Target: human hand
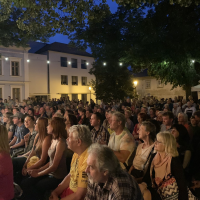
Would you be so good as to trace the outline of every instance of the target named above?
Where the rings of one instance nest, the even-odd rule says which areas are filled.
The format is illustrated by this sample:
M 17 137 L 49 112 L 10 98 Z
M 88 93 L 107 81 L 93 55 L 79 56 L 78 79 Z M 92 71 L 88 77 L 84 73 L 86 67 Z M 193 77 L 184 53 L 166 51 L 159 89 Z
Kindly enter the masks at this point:
M 32 170 L 27 170 L 28 174 L 32 177 L 38 177 L 40 175 L 38 174 L 39 170 L 37 169 L 30 169 Z
M 24 137 L 24 141 L 27 142 L 29 141 L 29 134 L 26 134 Z
M 59 200 L 59 197 L 53 192 L 52 191 L 50 198 L 49 196 L 49 200 Z
M 193 185 L 191 188 L 191 189 L 195 190 L 196 188 L 200 188 L 200 181 L 192 181 Z
M 26 170 L 25 165 L 22 169 L 22 175 L 25 176 L 27 175 L 27 168 Z

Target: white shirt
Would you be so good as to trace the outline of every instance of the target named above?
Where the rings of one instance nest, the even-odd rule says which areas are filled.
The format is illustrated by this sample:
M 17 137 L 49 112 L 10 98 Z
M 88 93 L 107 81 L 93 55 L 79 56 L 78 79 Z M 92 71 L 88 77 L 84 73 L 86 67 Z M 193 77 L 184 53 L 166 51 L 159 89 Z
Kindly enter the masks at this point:
M 110 137 L 110 141 L 109 139 L 108 147 L 112 149 L 114 151 L 126 150 L 130 152 L 130 156 L 135 149 L 136 147 L 136 145 L 135 141 L 133 137 L 130 133 L 129 131 L 128 133 L 126 129 L 124 129 L 121 134 L 117 135 L 116 135 L 115 131 Z M 125 166 L 121 163 L 120 163 L 122 167 L 123 169 L 124 167 Z M 129 156 L 126 161 L 127 162 L 129 158 Z

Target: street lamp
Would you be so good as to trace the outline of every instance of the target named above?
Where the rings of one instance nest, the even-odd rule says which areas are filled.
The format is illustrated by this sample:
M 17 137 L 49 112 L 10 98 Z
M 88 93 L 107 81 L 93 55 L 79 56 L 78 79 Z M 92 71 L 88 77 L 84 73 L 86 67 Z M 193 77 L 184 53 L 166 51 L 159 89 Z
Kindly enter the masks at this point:
M 90 102 L 91 100 L 91 87 L 89 87 L 90 95 Z
M 134 98 L 136 95 L 136 87 L 138 83 L 139 82 L 135 81 L 133 82 L 134 88 Z

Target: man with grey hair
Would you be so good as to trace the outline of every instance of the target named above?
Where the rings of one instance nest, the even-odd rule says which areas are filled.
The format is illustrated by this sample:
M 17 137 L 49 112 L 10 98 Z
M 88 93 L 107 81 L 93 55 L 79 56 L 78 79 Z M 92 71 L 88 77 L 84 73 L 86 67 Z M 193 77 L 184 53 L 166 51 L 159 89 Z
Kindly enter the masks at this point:
M 112 115 L 110 126 L 110 128 L 114 131 L 110 137 L 110 139 L 108 145 L 114 152 L 114 153 L 120 162 L 122 168 L 125 169 L 129 166 L 132 164 L 130 163 L 128 163 L 129 158 L 135 149 L 136 147 L 135 141 L 133 137 L 127 129 L 125 129 L 126 118 L 125 118 L 124 114 L 123 114 L 119 112 L 114 112 Z
M 104 200 L 102 199 L 111 200 L 120 200 L 124 199 L 129 200 L 143 200 L 143 198 L 139 187 L 134 178 L 125 171 L 120 168 L 120 165 L 118 160 L 113 152 L 109 147 L 95 143 L 89 149 L 88 153 L 89 153 L 87 161 L 87 166 L 86 170 L 88 177 L 88 183 L 87 192 L 85 200 Z
M 51 193 L 50 200 L 57 200 L 63 198 L 66 200 L 70 199 L 84 199 L 87 189 L 87 183 L 88 179 L 87 175 L 85 171 L 87 166 L 88 150 L 89 147 L 92 143 L 91 138 L 91 134 L 89 128 L 85 125 L 73 125 L 69 130 L 69 136 L 67 139 L 68 148 L 72 150 L 74 153 L 71 163 L 71 167 L 70 172 L 65 178 L 59 186 Z
M 192 115 L 196 112 L 196 108 L 193 106 L 192 105 L 192 104 L 189 100 L 187 103 L 187 107 L 184 112 L 186 115 L 187 113 L 188 119 L 190 119 Z

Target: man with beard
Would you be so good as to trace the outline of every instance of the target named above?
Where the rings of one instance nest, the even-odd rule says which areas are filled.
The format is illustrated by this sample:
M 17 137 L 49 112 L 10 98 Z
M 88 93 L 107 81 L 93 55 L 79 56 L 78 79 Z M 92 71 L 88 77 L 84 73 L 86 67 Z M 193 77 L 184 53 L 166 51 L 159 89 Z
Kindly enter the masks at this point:
M 104 199 L 113 200 L 120 200 L 124 199 L 129 200 L 143 200 L 141 192 L 137 183 L 132 176 L 128 174 L 125 170 L 121 169 L 119 162 L 113 151 L 109 147 L 96 143 L 90 146 L 88 153 L 87 166 L 86 170 L 88 177 L 88 183 L 87 192 L 85 200 L 100 200 Z

